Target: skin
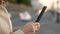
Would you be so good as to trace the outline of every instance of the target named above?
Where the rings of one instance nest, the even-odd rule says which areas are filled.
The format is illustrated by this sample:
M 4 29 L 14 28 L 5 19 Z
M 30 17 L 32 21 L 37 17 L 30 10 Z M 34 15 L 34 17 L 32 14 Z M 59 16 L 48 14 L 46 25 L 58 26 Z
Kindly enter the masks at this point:
M 23 28 L 20 29 L 26 34 L 33 34 L 39 30 L 40 26 L 41 25 L 37 22 L 28 22 L 30 23 L 26 23 L 23 27 Z

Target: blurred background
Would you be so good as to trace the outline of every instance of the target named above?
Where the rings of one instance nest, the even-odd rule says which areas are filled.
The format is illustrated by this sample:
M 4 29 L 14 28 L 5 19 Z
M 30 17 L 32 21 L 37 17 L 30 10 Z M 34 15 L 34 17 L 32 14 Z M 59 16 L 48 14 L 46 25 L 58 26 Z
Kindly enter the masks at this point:
M 13 26 L 14 29 L 25 24 L 26 23 L 31 21 L 35 21 L 40 13 L 43 7 L 43 6 L 47 6 L 47 8 L 45 12 L 40 21 L 41 25 L 41 27 L 39 31 L 34 34 L 60 34 L 60 0 L 6 0 L 6 7 L 9 13 L 9 15 L 11 19 Z

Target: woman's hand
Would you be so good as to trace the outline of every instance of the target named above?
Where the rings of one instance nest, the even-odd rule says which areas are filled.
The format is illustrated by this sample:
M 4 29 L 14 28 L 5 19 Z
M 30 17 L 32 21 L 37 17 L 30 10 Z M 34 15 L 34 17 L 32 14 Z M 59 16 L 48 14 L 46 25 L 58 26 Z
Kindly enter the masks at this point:
M 29 22 L 31 23 L 27 23 L 20 29 L 26 34 L 33 34 L 40 29 L 40 23 L 34 22 Z

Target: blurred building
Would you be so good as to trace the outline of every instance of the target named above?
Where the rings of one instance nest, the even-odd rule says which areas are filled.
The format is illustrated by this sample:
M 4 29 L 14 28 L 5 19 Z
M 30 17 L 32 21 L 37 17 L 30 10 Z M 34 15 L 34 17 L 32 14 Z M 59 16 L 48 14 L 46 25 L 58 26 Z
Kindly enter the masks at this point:
M 52 5 L 55 5 L 53 6 L 56 10 L 57 6 L 58 6 L 60 7 L 60 0 L 40 0 L 40 4 L 41 3 L 46 6 L 47 6 L 48 9 L 52 8 Z M 59 4 L 57 5 L 57 1 L 59 1 Z

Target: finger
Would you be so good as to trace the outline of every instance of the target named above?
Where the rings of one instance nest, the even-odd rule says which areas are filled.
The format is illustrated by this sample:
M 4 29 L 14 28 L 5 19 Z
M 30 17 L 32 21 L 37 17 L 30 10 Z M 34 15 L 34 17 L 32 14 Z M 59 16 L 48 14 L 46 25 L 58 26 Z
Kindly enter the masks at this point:
M 35 26 L 34 29 L 35 30 L 39 30 L 39 27 Z
M 35 26 L 33 28 L 35 33 L 36 32 L 40 29 L 40 27 L 36 26 Z
M 30 26 L 31 24 L 34 30 L 34 28 L 39 29 L 40 27 L 40 23 L 35 22 L 37 23 L 30 22 Z
M 40 23 L 33 23 L 36 25 L 40 25 Z
M 34 26 L 37 26 L 35 27 L 40 28 L 40 24 L 39 23 L 35 23 Z

